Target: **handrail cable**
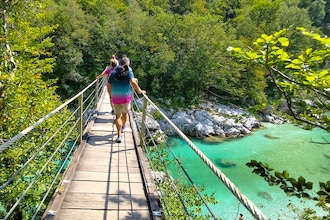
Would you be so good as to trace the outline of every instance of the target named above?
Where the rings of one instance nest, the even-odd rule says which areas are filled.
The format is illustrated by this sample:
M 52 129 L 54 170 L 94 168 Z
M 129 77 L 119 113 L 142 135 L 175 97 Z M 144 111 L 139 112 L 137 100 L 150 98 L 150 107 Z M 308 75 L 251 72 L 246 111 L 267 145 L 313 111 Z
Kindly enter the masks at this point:
M 89 94 L 90 95 L 86 97 L 83 102 L 83 106 L 87 101 L 89 101 L 88 105 L 84 108 L 83 112 L 83 116 L 86 112 L 87 111 L 88 111 L 90 106 L 92 105 L 94 100 L 95 100 L 95 96 L 93 96 L 93 95 L 96 90 L 94 88 L 93 91 Z M 92 114 L 88 114 L 89 116 L 90 117 L 86 118 L 86 120 L 84 124 L 84 126 L 87 124 L 92 116 Z M 91 100 L 88 99 L 92 98 L 91 99 Z
M 60 175 L 63 169 L 66 165 L 66 163 L 69 159 L 71 155 L 71 154 L 75 148 L 76 145 L 79 139 L 79 135 L 78 134 L 75 141 L 70 148 L 70 150 L 67 154 L 64 161 L 63 160 L 62 164 L 54 178 L 43 198 L 36 210 L 34 215 L 33 215 L 32 219 L 35 219 L 37 214 L 40 210 L 44 202 L 49 194 L 49 193 L 53 187 L 55 183 L 55 182 Z M 72 128 L 71 131 L 66 135 L 65 140 L 73 130 Z M 62 141 L 61 145 L 63 145 L 64 141 Z M 53 157 L 55 154 L 55 153 L 51 156 Z M 78 123 L 74 124 L 75 125 Z M 56 149 L 57 150 L 60 148 Z
M 169 124 L 173 127 L 180 137 L 184 139 L 192 149 L 217 176 L 226 186 L 236 197 L 249 211 L 256 219 L 261 220 L 269 220 L 244 194 L 243 195 L 240 191 L 230 180 L 229 178 L 224 175 L 220 169 L 219 169 L 197 148 L 181 130 L 177 128 L 175 124 L 148 98 L 145 94 L 143 94 L 144 98 L 156 109 Z
M 180 192 L 178 190 L 172 178 L 168 178 L 170 181 L 172 188 L 175 192 L 180 200 L 184 210 L 190 219 L 191 219 L 191 216 L 188 210 L 188 209 L 185 204 Z M 157 151 L 158 154 L 158 157 L 162 163 L 162 164 L 166 171 L 166 175 L 167 177 L 171 176 L 169 172 L 169 168 L 166 166 L 165 161 L 161 154 L 158 153 L 160 151 Z M 158 149 L 158 147 L 156 143 L 155 144 L 154 139 L 151 139 L 152 142 L 154 146 Z M 151 133 L 148 127 L 146 127 L 146 129 L 149 135 L 151 136 Z M 142 145 L 146 146 L 145 139 L 143 139 L 144 144 Z M 156 182 L 159 184 L 157 180 Z
M 148 160 L 150 161 L 151 160 L 150 153 L 150 152 L 146 147 L 144 140 L 142 144 L 140 144 L 144 147 L 143 149 L 145 150 L 145 154 Z M 170 215 L 170 213 L 168 209 L 167 204 L 165 200 L 163 200 L 161 193 L 162 192 L 158 192 L 158 193 L 160 196 L 160 200 L 162 200 L 165 207 L 166 211 L 168 215 L 169 217 Z M 149 165 L 151 168 L 151 170 L 155 170 L 154 165 L 151 163 L 149 163 Z M 158 181 L 155 181 L 155 185 L 156 184 L 158 188 L 160 188 L 159 185 L 160 185 Z M 135 127 L 138 129 L 139 133 L 141 133 L 141 128 L 138 126 Z M 132 113 L 136 114 L 135 112 Z M 136 103 L 135 105 L 137 106 Z M 139 109 L 138 106 L 137 108 Z M 133 117 L 135 117 L 134 115 Z
M 34 155 L 33 155 L 17 170 L 5 183 L 0 186 L 0 191 L 1 191 L 7 186 L 8 186 L 11 181 L 19 174 L 20 174 L 23 169 L 36 157 L 37 157 L 38 153 L 51 141 L 58 131 L 60 131 L 64 126 L 71 118 L 74 114 L 74 112 L 56 131 L 57 132 L 54 132 L 50 138 L 36 151 Z
M 95 104 L 96 109 L 99 104 L 94 102 L 99 102 L 100 98 L 96 93 L 102 91 L 106 82 L 104 79 L 100 85 L 98 80 L 95 80 L 87 86 L 73 97 L 55 109 L 9 140 L 0 146 L 0 153 L 13 145 L 12 149 L 16 148 L 14 144 L 30 132 L 35 129 L 54 115 L 59 114 L 71 103 L 76 100 L 78 101 L 78 106 L 71 110 L 65 121 L 58 125 L 53 133 L 50 133 L 50 137 L 46 139 L 38 149 L 31 155 L 27 159 L 12 176 L 8 178 L 0 187 L 0 191 L 1 191 L 10 185 L 16 177 L 22 174 L 24 169 L 26 170 L 32 162 L 32 161 L 36 159 L 46 146 L 50 145 L 54 139 L 61 131 L 67 125 L 72 121 L 68 128 L 68 129 L 63 138 L 58 144 L 57 142 L 53 152 L 41 166 L 33 175 L 28 181 L 25 190 L 20 192 L 20 195 L 17 195 L 16 200 L 10 205 L 9 210 L 4 218 L 4 219 L 8 219 L 22 202 L 28 193 L 44 173 L 45 170 L 58 154 L 62 148 L 69 146 L 65 149 L 67 154 L 62 159 L 55 174 L 55 176 L 47 186 L 45 193 L 41 199 L 39 205 L 35 207 L 32 219 L 36 218 L 43 205 L 61 173 L 66 166 L 68 161 L 72 155 L 72 153 L 77 146 L 77 142 L 81 143 L 81 138 L 87 128 L 83 125 L 79 132 L 78 124 L 83 120 L 88 121 L 94 113 L 94 106 L 90 105 Z M 70 137 L 78 128 L 78 133 L 74 138 L 70 144 L 66 145 Z M 83 98 L 84 93 L 89 94 L 87 99 Z M 93 85 L 96 85 L 96 89 L 90 91 Z M 92 100 L 88 103 L 87 103 L 88 98 Z M 85 108 L 84 104 L 89 106 Z M 82 100 L 80 104 L 78 100 Z M 39 135 L 42 135 L 40 131 Z M 32 171 L 31 167 L 30 171 Z
M 86 87 L 80 92 L 70 99 L 48 114 L 40 119 L 36 122 L 18 134 L 0 146 L 0 152 L 1 152 L 16 142 L 32 130 L 37 126 L 48 119 L 49 118 L 56 113 L 76 99 L 93 85 L 98 80 L 94 80 L 93 82 Z
M 217 218 L 205 199 L 196 185 L 193 181 L 184 167 L 178 158 L 175 154 L 170 146 L 166 143 L 167 147 L 170 151 L 174 158 L 176 163 L 177 163 L 185 175 L 188 179 L 190 183 L 197 193 L 202 202 L 203 202 L 211 215 L 214 219 L 218 219 Z M 157 149 L 158 147 L 158 145 L 156 144 L 148 126 L 145 126 L 147 132 L 151 138 L 151 140 L 153 144 Z M 167 176 L 170 176 L 168 167 L 164 164 L 164 160 L 162 159 L 163 164 L 166 170 Z M 148 148 L 146 148 L 144 149 L 148 152 L 148 156 L 150 155 Z M 137 104 L 136 107 L 136 108 L 140 110 L 141 113 L 141 110 Z M 145 141 L 145 139 L 141 140 L 144 142 L 144 146 L 146 146 Z M 156 181 L 156 182 L 159 186 L 158 181 Z M 175 188 L 175 184 L 173 182 L 174 186 Z M 140 127 L 137 128 L 140 130 Z M 151 162 L 151 166 L 153 166 L 152 164 Z M 134 93 L 136 94 L 135 90 Z M 162 157 L 161 155 L 158 156 Z M 150 158 L 150 157 L 147 158 L 151 159 Z M 182 199 L 181 202 L 183 202 Z
M 52 160 L 54 156 L 63 144 L 66 139 L 71 133 L 71 132 L 74 128 L 74 126 L 72 126 L 71 130 L 67 134 L 61 143 L 55 150 L 47 161 L 40 170 L 35 176 L 31 182 L 23 192 L 20 197 L 16 200 L 16 202 L 12 207 L 4 218 L 5 219 L 7 219 L 12 213 L 15 209 L 19 203 L 25 196 L 26 194 L 32 186 L 33 185 L 44 170 L 51 161 Z M 43 148 L 47 145 L 45 144 L 41 147 Z M 41 150 L 40 148 L 38 152 Z M 49 144 L 49 141 L 48 142 Z
M 175 154 L 170 146 L 166 143 L 168 149 L 169 149 L 175 160 L 175 161 L 179 166 L 184 173 L 187 178 L 192 186 L 195 190 L 205 206 L 208 210 L 211 215 L 214 219 L 217 219 L 216 215 L 214 213 L 203 196 L 198 188 L 191 178 L 186 170 L 183 166 L 181 162 Z M 157 149 L 158 147 L 158 145 L 157 145 L 152 137 L 150 130 L 148 126 L 144 127 L 146 128 L 147 132 L 151 138 L 151 140 L 153 144 Z M 162 159 L 163 164 L 166 170 L 167 176 L 171 176 L 170 175 L 168 171 L 169 170 L 163 162 L 164 160 Z M 148 158 L 150 159 L 149 155 L 150 155 L 148 148 L 144 148 L 147 152 Z M 158 187 L 159 187 L 160 183 L 159 185 L 158 181 L 155 181 Z M 141 112 L 141 110 L 137 104 L 136 107 L 136 108 L 140 110 Z M 144 138 L 143 141 L 144 143 L 145 141 L 145 139 Z M 143 146 L 146 146 L 145 142 Z M 153 166 L 152 162 L 150 166 Z M 175 188 L 175 184 L 173 182 L 174 186 Z M 140 130 L 140 127 L 137 128 Z M 161 155 L 158 156 L 162 157 Z M 182 199 L 181 202 L 183 202 Z M 156 169 L 151 169 L 154 170 Z

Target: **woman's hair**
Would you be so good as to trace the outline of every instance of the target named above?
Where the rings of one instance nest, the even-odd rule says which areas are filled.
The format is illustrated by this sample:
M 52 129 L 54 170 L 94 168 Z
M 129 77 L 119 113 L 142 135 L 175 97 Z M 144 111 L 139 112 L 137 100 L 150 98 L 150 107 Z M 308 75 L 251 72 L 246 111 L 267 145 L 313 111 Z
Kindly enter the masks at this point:
M 110 59 L 110 66 L 114 67 L 118 65 L 117 60 L 115 59 Z

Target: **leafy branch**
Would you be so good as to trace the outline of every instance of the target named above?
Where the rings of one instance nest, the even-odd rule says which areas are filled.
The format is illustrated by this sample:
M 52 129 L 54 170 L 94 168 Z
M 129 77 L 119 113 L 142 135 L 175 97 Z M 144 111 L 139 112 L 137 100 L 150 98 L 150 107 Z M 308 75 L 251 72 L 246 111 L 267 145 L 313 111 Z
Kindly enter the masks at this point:
M 6 9 L 0 9 L 0 14 L 2 14 L 3 20 L 2 24 L 3 22 L 2 28 L 4 33 L 5 43 L 5 50 L 7 54 L 9 57 L 9 65 L 5 59 L 5 66 L 9 68 L 8 69 L 11 74 L 11 76 L 14 76 L 14 72 L 16 69 L 16 65 L 13 54 L 12 50 L 11 50 L 7 35 L 8 35 L 7 24 L 7 13 Z M 8 1 L 3 2 L 6 3 L 8 3 Z
M 272 84 L 280 93 L 284 97 L 289 113 L 288 117 L 292 116 L 295 120 L 314 127 L 318 127 L 325 130 L 330 131 L 330 119 L 327 113 L 330 108 L 329 100 L 330 96 L 330 74 L 329 70 L 324 68 L 325 64 L 330 56 L 330 48 L 326 45 L 330 45 L 330 39 L 326 37 L 321 37 L 320 35 L 308 32 L 303 28 L 297 28 L 296 30 L 308 37 L 320 42 L 316 48 L 307 48 L 303 50 L 301 54 L 291 54 L 286 51 L 290 43 L 289 39 L 284 36 L 288 29 L 284 29 L 271 35 L 262 34 L 254 43 L 254 48 L 251 48 L 247 51 L 241 48 L 230 48 L 234 55 L 248 61 L 253 65 L 260 65 L 264 67 L 266 71 L 266 75 L 270 78 Z
M 313 190 L 313 182 L 308 182 L 305 178 L 301 176 L 297 179 L 290 177 L 289 173 L 285 170 L 281 172 L 276 171 L 267 164 L 260 162 L 255 161 L 257 160 L 252 160 L 246 164 L 248 167 L 253 168 L 253 173 L 254 173 L 264 178 L 265 181 L 271 186 L 277 185 L 289 196 L 294 196 L 298 198 L 303 198 L 310 199 L 318 201 L 317 205 L 323 208 L 324 210 L 329 211 L 330 209 L 330 181 L 325 182 L 327 183 L 320 182 L 318 191 L 316 191 L 316 195 Z

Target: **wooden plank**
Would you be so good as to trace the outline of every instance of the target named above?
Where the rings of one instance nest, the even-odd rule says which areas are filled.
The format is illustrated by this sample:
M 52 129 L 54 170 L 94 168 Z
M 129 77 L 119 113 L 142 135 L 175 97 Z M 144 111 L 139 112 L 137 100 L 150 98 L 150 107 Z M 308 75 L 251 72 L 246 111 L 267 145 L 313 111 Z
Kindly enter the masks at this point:
M 140 169 L 138 167 L 134 166 L 132 166 L 126 167 L 124 162 L 120 161 L 119 161 L 117 165 L 113 164 L 111 166 L 107 165 L 98 165 L 90 166 L 90 164 L 82 163 L 83 164 L 78 164 L 76 170 L 86 171 L 105 172 L 127 172 L 127 168 L 130 173 L 140 173 Z
M 89 193 L 93 192 L 93 193 L 114 194 L 128 194 L 130 193 L 135 194 L 139 194 L 144 195 L 144 189 L 141 183 L 132 183 L 122 182 L 112 181 L 108 182 L 100 181 L 71 181 L 70 185 L 67 190 L 67 192 L 76 193 Z
M 149 211 L 135 211 L 125 210 L 121 211 L 113 210 L 109 211 L 95 210 L 81 210 L 63 209 L 59 217 L 60 220 L 82 220 L 91 219 L 89 220 L 105 219 L 114 220 L 112 219 L 123 220 L 129 220 L 127 219 L 136 220 L 149 220 L 151 219 L 149 215 L 150 215 Z
M 147 201 L 145 196 L 140 194 L 123 194 L 119 195 L 107 194 L 85 193 L 68 193 L 64 200 L 62 205 L 62 209 L 83 209 L 90 210 L 88 209 L 99 210 L 111 210 L 115 209 L 124 210 L 147 210 L 149 209 Z
M 103 181 L 107 180 L 112 181 L 129 182 L 138 183 L 142 183 L 142 178 L 140 174 L 132 173 L 119 173 L 115 172 L 111 173 L 103 172 L 99 172 L 81 171 L 76 171 L 72 179 L 72 180 L 81 181 Z

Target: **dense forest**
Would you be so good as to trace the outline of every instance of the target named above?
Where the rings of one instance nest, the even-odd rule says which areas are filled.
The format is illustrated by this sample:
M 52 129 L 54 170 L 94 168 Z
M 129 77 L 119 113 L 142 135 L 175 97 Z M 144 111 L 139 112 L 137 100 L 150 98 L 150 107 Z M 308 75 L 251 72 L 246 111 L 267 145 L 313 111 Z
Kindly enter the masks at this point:
M 173 100 L 175 105 L 193 104 L 214 94 L 223 102 L 236 104 L 244 107 L 263 106 L 279 98 L 280 94 L 269 78 L 266 69 L 247 62 L 238 61 L 227 48 L 231 47 L 251 48 L 255 40 L 263 34 L 270 35 L 283 29 L 287 30 L 285 35 L 290 41 L 290 45 L 284 49 L 291 54 L 301 54 L 308 48 L 318 48 L 320 44 L 301 34 L 295 28 L 300 27 L 323 36 L 330 33 L 330 3 L 322 0 L 253 0 L 230 0 L 152 1 L 139 0 L 133 1 L 109 0 L 60 0 L 24 1 L 6 0 L 0 3 L 2 16 L 1 59 L 0 97 L 1 131 L 1 139 L 7 139 L 56 106 L 59 102 L 71 97 L 92 81 L 108 65 L 111 54 L 116 54 L 118 58 L 123 54 L 129 55 L 134 72 L 142 87 L 146 89 L 149 95 L 156 100 L 160 98 Z M 34 111 L 33 116 L 21 122 L 30 112 L 32 106 Z M 325 64 L 325 59 L 317 65 Z
M 116 0 L 2 0 L 0 4 L 1 25 L 0 92 L 0 145 L 18 133 L 74 95 L 95 79 L 109 63 L 112 53 L 119 57 L 125 54 L 130 58 L 132 67 L 141 87 L 146 90 L 149 96 L 156 101 L 171 100 L 173 106 L 185 106 L 197 103 L 212 96 L 224 104 L 231 103 L 259 113 L 269 105 L 275 112 L 284 102 L 287 107 L 287 117 L 310 128 L 316 126 L 329 131 L 329 117 L 330 75 L 328 71 L 330 25 L 330 1 L 317 0 Z M 8 163 L 2 157 L 0 164 Z

